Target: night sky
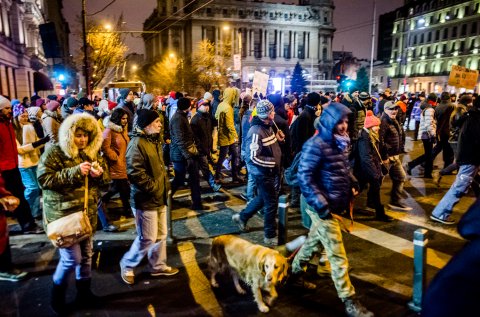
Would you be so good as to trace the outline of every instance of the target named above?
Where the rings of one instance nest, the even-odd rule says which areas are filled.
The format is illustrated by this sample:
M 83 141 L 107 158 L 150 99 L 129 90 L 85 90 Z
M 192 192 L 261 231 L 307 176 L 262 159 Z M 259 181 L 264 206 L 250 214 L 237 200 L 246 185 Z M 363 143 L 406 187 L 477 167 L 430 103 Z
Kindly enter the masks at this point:
M 373 0 L 334 0 L 335 7 L 334 16 L 334 25 L 337 30 L 334 37 L 333 48 L 336 51 L 344 50 L 353 52 L 355 57 L 362 58 L 370 58 L 372 28 Z M 117 0 L 112 4 L 106 10 L 94 16 L 89 16 L 88 19 L 96 19 L 101 21 L 110 22 L 115 22 L 123 11 L 125 24 L 124 28 L 128 30 L 142 30 L 145 19 L 151 14 L 157 3 L 157 0 Z M 81 27 L 79 18 L 81 13 L 81 0 L 63 0 L 64 8 L 63 10 L 65 17 L 69 23 L 72 34 L 70 39 L 71 47 L 71 53 L 75 55 L 81 41 Z M 403 4 L 404 0 L 377 0 L 377 16 L 383 13 L 391 11 Z M 144 46 L 140 35 L 136 35 L 137 39 L 127 34 L 126 43 L 129 47 L 131 52 L 144 53 Z M 87 0 L 87 13 L 90 14 L 97 12 L 107 5 L 112 0 Z M 298 1 L 290 0 L 283 0 L 273 1 L 268 2 L 298 3 Z M 377 20 L 377 30 L 378 28 L 378 18 Z

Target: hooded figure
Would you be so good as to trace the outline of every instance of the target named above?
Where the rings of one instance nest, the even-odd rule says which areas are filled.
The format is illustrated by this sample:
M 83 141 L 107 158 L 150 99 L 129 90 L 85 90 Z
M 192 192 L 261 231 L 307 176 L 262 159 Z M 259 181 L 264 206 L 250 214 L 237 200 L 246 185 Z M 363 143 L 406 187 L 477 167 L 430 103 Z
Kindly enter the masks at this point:
M 97 227 L 97 208 L 98 188 L 108 183 L 108 170 L 102 157 L 99 152 L 103 140 L 101 131 L 94 117 L 89 114 L 71 114 L 62 124 L 59 131 L 60 140 L 58 144 L 51 147 L 42 155 L 38 168 L 37 175 L 39 184 L 43 190 L 43 208 L 45 225 L 72 213 L 83 210 L 86 180 L 88 176 L 88 205 L 87 213 L 92 229 Z M 93 246 L 91 237 L 67 248 L 60 248 L 60 260 L 53 276 L 52 307 L 59 315 L 65 313 L 65 299 L 67 283 L 71 274 L 76 270 L 77 302 L 83 307 L 95 305 L 95 298 L 90 289 Z

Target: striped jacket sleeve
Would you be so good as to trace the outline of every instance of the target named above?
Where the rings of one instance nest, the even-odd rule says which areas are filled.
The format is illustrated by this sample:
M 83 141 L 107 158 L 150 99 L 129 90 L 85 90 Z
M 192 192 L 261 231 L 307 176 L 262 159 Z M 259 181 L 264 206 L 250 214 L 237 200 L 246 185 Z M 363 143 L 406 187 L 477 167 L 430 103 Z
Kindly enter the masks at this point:
M 270 135 L 265 137 L 255 132 L 253 132 L 251 136 L 251 141 L 249 147 L 250 154 L 250 158 L 251 162 L 262 167 L 269 168 L 275 168 L 275 159 L 273 156 L 269 156 L 261 155 L 264 153 L 263 149 L 273 144 L 277 141 L 275 134 Z

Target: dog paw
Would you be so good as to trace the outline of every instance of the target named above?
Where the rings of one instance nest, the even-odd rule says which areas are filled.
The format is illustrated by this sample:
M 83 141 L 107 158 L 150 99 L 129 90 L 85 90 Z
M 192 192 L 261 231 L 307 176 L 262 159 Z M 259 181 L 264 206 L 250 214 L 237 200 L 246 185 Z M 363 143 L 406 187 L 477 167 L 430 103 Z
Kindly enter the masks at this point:
M 259 310 L 264 313 L 270 312 L 269 311 L 269 307 L 264 304 L 260 305 L 258 305 Z
M 244 288 L 238 287 L 236 289 L 239 294 L 245 295 L 247 293 L 246 290 L 242 289 Z
M 264 299 L 265 303 L 269 306 L 271 307 L 273 304 L 276 298 L 274 297 L 266 297 L 268 298 Z
M 218 282 L 216 281 L 211 281 L 211 286 L 215 288 L 218 288 L 219 286 Z

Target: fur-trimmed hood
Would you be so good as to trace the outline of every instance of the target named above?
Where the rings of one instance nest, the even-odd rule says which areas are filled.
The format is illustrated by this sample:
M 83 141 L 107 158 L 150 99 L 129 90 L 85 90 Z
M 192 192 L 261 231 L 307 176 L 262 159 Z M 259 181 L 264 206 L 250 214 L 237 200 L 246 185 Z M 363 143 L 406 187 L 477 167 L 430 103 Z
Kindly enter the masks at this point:
M 102 145 L 103 139 L 101 129 L 94 116 L 86 113 L 79 114 L 73 114 L 67 117 L 60 126 L 59 133 L 59 146 L 68 158 L 76 158 L 79 154 L 78 149 L 74 142 L 74 134 L 78 127 L 90 134 L 89 141 L 84 151 L 85 154 L 91 159 L 95 159 L 97 156 Z
M 123 128 L 123 127 L 114 123 L 110 121 L 109 120 L 107 127 L 116 132 L 121 133 L 122 133 L 124 129 Z

